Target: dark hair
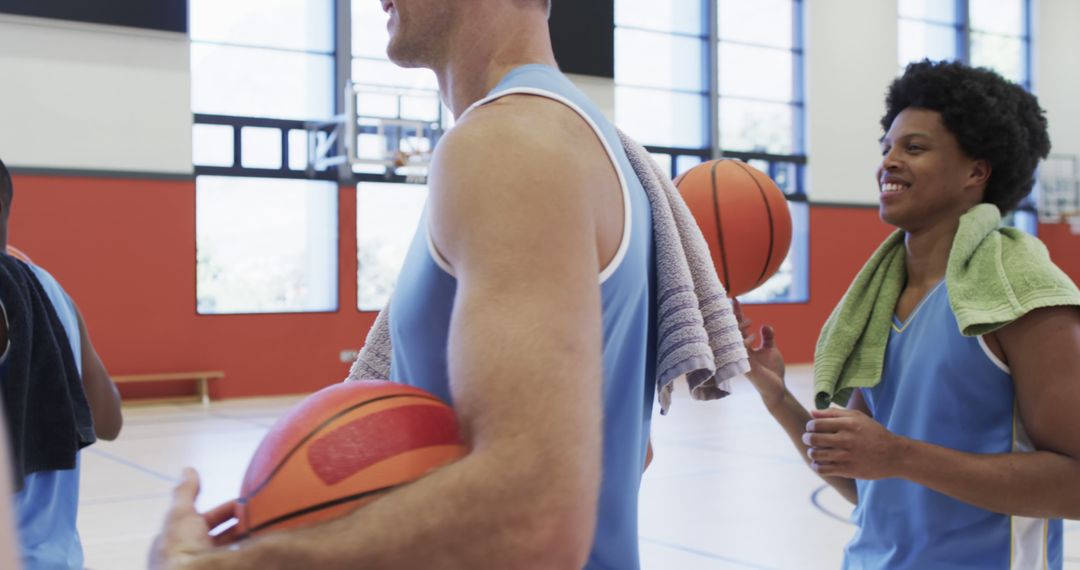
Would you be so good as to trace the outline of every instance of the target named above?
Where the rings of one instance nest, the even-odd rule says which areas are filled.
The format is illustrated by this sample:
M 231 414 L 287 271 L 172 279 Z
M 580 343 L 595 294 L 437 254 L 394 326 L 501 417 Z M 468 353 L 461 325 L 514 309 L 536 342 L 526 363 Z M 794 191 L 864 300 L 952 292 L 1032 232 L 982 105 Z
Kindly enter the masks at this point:
M 10 172 L 0 159 L 0 205 L 2 205 L 3 213 L 5 217 L 9 214 L 13 195 L 13 185 Z
M 881 121 L 884 130 L 888 131 L 897 115 L 907 108 L 926 109 L 940 113 L 945 127 L 957 140 L 961 149 L 971 158 L 988 161 L 991 170 L 983 201 L 994 204 L 1005 214 L 1015 208 L 1033 187 L 1035 171 L 1040 159 L 1046 157 L 1050 149 L 1046 117 L 1035 96 L 989 69 L 971 67 L 957 62 L 934 62 L 924 60 L 908 65 L 903 75 L 891 83 L 886 100 L 886 112 Z

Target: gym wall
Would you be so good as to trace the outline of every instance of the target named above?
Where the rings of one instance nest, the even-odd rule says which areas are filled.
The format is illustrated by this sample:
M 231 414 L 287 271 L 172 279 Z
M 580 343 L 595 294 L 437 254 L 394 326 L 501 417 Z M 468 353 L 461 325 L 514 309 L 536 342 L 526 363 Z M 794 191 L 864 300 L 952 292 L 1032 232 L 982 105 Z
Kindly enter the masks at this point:
M 0 14 L 0 151 L 6 164 L 26 168 L 191 175 L 192 171 L 189 43 L 186 34 Z

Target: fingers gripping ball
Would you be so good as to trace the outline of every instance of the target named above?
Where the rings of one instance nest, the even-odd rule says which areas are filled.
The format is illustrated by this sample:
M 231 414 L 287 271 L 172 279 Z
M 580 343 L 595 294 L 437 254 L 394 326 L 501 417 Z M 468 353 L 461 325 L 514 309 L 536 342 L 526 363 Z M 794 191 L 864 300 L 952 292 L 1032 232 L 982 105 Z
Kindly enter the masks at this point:
M 236 507 L 237 531 L 240 536 L 271 532 L 339 517 L 365 504 L 384 492 L 419 478 L 431 470 L 463 457 L 467 453 L 453 410 L 432 394 L 414 387 L 384 381 L 359 381 L 339 384 L 320 390 L 302 401 L 274 425 L 258 447 L 248 467 Z
M 704 235 L 713 259 L 716 270 L 730 297 L 742 295 L 761 285 L 776 273 L 788 252 L 792 235 L 792 222 L 784 194 L 768 176 L 739 160 L 722 159 L 702 163 L 679 176 L 675 183 Z

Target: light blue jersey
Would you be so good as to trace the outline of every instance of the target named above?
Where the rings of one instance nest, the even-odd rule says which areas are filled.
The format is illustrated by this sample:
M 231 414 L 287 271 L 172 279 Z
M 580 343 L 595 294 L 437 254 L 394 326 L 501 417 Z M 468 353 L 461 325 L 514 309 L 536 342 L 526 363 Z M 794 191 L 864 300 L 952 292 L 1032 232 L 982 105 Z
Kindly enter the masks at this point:
M 586 569 L 634 570 L 639 567 L 638 544 L 637 501 L 655 391 L 654 270 L 651 210 L 643 189 L 630 164 L 614 128 L 574 85 L 554 68 L 542 65 L 526 65 L 509 72 L 488 96 L 472 108 L 509 94 L 527 93 L 558 100 L 582 116 L 597 133 L 617 168 L 623 188 L 624 234 L 615 259 L 598 277 L 602 300 L 603 341 L 603 474 L 596 535 Z M 424 388 L 450 402 L 447 359 L 449 326 L 457 282 L 430 244 L 426 213 L 410 247 L 393 296 L 390 321 L 393 352 L 391 370 L 392 379 Z M 543 390 L 540 379 L 522 379 L 536 384 L 535 390 Z
M 877 386 L 861 391 L 874 418 L 895 434 L 956 450 L 981 454 L 1019 453 L 1033 450 L 1017 414 L 1013 380 L 1006 366 L 991 352 L 982 338 L 962 337 L 949 303 L 944 281 L 928 294 L 904 324 L 895 318 L 887 347 L 883 379 Z M 1062 569 L 1062 521 L 1002 515 L 989 512 L 901 478 L 875 481 L 857 480 L 859 502 L 853 516 L 859 529 L 846 550 L 845 569 L 902 569 L 935 570 L 970 569 Z
M 84 562 L 82 548 L 76 525 L 79 496 L 79 460 L 77 455 L 75 468 L 70 470 L 38 472 L 27 475 L 24 480 L 24 488 L 14 495 L 15 511 L 24 567 L 28 570 L 41 570 L 82 569 Z M 46 271 L 32 264 L 28 264 L 33 271 L 52 304 L 68 338 L 76 366 L 81 377 L 81 348 L 79 324 L 74 304 L 56 280 Z M 37 413 L 49 413 L 47 409 Z

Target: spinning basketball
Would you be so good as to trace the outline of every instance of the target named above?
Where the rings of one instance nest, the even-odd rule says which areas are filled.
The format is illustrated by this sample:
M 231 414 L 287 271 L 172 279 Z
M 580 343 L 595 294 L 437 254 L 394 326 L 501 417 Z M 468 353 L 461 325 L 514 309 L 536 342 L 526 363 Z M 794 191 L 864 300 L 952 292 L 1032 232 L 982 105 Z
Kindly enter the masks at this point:
M 701 229 L 710 250 L 716 270 L 729 295 L 733 297 L 744 294 L 761 285 L 777 271 L 788 252 L 792 235 L 791 219 L 785 196 L 768 176 L 740 160 L 721 159 L 706 162 L 696 166 L 678 177 L 675 183 Z
M 339 517 L 399 485 L 418 479 L 430 470 L 463 457 L 468 452 L 461 439 L 453 410 L 436 397 L 421 389 L 384 381 L 360 381 L 334 385 L 309 396 L 275 424 L 258 447 L 248 467 L 236 507 L 237 530 L 242 536 L 294 527 Z

